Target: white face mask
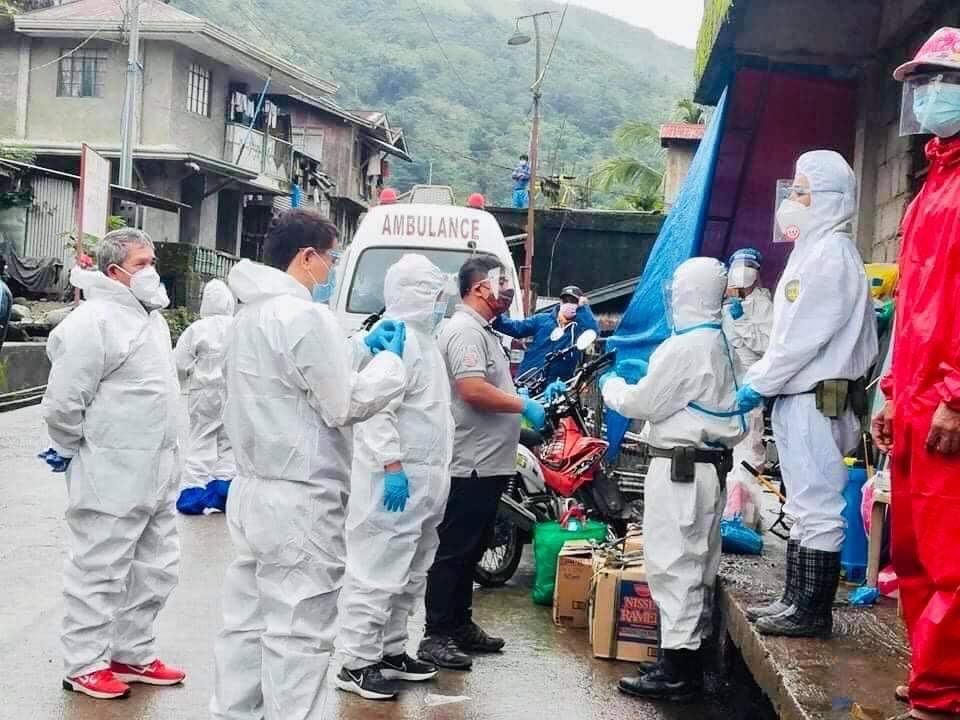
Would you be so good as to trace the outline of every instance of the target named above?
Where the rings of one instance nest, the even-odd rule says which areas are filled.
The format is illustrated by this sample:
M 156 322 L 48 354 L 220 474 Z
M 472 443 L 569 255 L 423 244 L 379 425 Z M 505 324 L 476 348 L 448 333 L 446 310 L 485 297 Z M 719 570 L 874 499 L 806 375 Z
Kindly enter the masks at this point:
M 786 240 L 790 242 L 796 242 L 805 237 L 809 229 L 812 218 L 812 209 L 796 200 L 785 199 L 780 205 L 776 214 L 777 225 Z
M 168 307 L 169 299 L 165 289 L 161 282 L 159 274 L 154 266 L 148 266 L 132 274 L 118 265 L 119 269 L 130 277 L 130 289 L 133 295 L 149 310 Z
M 728 288 L 735 289 L 744 289 L 752 287 L 757 282 L 758 276 L 758 271 L 754 268 L 742 265 L 731 268 L 728 277 Z

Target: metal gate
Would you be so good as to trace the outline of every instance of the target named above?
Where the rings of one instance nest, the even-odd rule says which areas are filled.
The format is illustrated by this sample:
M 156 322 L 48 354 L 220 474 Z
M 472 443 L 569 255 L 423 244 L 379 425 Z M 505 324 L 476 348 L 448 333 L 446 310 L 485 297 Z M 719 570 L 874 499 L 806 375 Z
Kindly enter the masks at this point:
M 66 248 L 67 234 L 76 228 L 76 194 L 78 190 L 77 184 L 68 180 L 52 177 L 34 176 L 31 180 L 34 196 L 33 205 L 28 209 L 27 216 L 24 249 L 24 257 L 57 257 L 63 260 L 65 270 L 74 264 L 74 252 Z M 65 271 L 61 278 L 66 278 Z

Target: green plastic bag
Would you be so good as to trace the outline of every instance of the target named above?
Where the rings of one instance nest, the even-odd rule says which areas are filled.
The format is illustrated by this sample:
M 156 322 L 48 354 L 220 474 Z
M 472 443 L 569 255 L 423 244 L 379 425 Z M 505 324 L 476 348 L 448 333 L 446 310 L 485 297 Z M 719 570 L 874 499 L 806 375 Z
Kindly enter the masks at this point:
M 605 541 L 607 536 L 607 524 L 590 519 L 582 529 L 574 531 L 566 530 L 556 521 L 546 522 L 535 524 L 534 531 L 535 578 L 532 593 L 533 602 L 540 605 L 552 606 L 558 557 L 564 543 L 573 540 L 595 540 L 599 542 Z

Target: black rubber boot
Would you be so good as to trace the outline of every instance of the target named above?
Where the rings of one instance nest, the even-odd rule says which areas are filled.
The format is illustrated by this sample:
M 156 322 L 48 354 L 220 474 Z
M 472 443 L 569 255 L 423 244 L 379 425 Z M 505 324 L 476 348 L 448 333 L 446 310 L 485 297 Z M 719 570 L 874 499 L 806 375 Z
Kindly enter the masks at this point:
M 660 700 L 674 702 L 686 702 L 695 698 L 703 689 L 703 672 L 701 654 L 701 649 L 696 650 L 661 650 L 661 661 L 648 673 L 634 677 L 621 679 L 618 685 L 620 691 L 629 695 L 651 700 Z
M 756 622 L 759 618 L 777 615 L 785 611 L 796 602 L 799 585 L 799 559 L 800 545 L 799 540 L 788 540 L 786 559 L 786 580 L 784 592 L 780 599 L 768 605 L 751 607 L 746 610 L 747 619 L 752 622 Z
M 779 615 L 760 618 L 755 626 L 762 635 L 794 637 L 829 637 L 832 632 L 832 606 L 839 582 L 841 566 L 839 552 L 827 552 L 801 547 L 799 559 L 800 582 L 797 600 L 792 606 Z

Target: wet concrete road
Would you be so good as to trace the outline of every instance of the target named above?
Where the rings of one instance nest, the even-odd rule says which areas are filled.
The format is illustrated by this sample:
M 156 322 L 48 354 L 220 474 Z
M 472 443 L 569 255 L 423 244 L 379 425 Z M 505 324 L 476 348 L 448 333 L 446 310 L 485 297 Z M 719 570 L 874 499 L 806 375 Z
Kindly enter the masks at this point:
M 97 701 L 62 691 L 59 629 L 61 615 L 62 515 L 65 499 L 62 476 L 51 474 L 34 455 L 48 445 L 37 406 L 0 415 L 0 642 L 0 719 L 36 720 L 191 720 L 204 718 L 212 687 L 212 645 L 219 626 L 219 592 L 225 568 L 233 554 L 221 516 L 180 518 L 182 557 L 180 583 L 158 622 L 163 658 L 188 670 L 188 681 L 181 687 L 158 689 L 135 685 L 132 697 L 123 701 Z M 399 703 L 374 704 L 335 690 L 329 682 L 318 716 L 325 720 L 429 719 L 441 720 L 541 718 L 561 719 L 716 720 L 743 717 L 723 709 L 723 692 L 697 705 L 661 708 L 617 694 L 615 680 L 632 669 L 629 665 L 592 659 L 588 650 L 585 631 L 554 628 L 548 609 L 534 606 L 529 600 L 530 568 L 526 563 L 512 585 L 502 590 L 477 592 L 477 619 L 487 630 L 510 639 L 503 655 L 478 658 L 471 673 L 443 673 L 437 682 L 411 687 Z M 426 693 L 470 696 L 471 700 L 459 704 L 430 708 L 425 706 Z M 411 622 L 418 642 L 420 617 Z

